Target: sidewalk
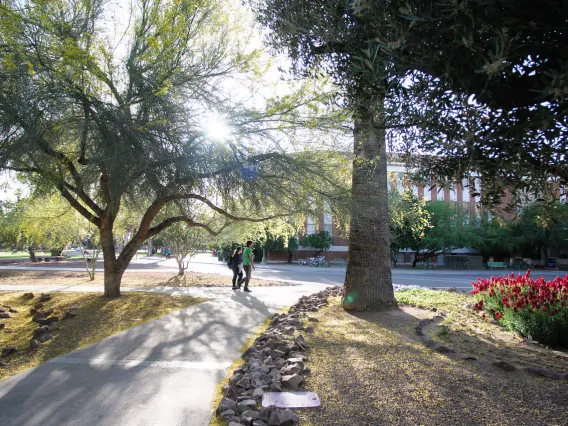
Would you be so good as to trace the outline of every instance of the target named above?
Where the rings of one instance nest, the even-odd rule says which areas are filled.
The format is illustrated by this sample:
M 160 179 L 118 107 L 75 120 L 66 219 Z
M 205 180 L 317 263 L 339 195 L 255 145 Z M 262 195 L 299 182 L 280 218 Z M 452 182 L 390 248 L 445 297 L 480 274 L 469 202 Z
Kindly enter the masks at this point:
M 299 297 L 322 290 L 326 285 L 312 284 L 289 287 L 256 287 L 248 294 L 223 288 L 178 288 L 158 287 L 121 289 L 125 291 L 146 291 L 171 294 L 184 294 L 215 299 L 132 328 L 88 347 L 55 359 L 1 382 L 0 391 L 0 417 L 2 424 L 14 426 L 25 425 L 161 425 L 208 425 L 212 414 L 211 399 L 215 386 L 226 376 L 225 369 L 240 355 L 239 350 L 266 317 L 295 302 Z M 0 290 L 21 291 L 56 291 L 54 286 L 31 286 L 0 286 Z M 62 291 L 103 291 L 99 286 L 81 286 L 58 288 Z

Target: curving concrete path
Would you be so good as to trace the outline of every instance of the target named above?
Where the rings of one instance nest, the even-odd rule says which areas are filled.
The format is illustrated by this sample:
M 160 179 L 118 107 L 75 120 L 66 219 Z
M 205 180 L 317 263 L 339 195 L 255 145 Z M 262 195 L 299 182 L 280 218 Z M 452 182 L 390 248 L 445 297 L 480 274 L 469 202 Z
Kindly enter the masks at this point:
M 132 328 L 85 348 L 55 359 L 0 382 L 0 424 L 13 426 L 58 425 L 145 426 L 208 425 L 212 416 L 211 400 L 214 388 L 226 375 L 225 369 L 240 356 L 239 350 L 267 317 L 285 307 L 293 304 L 298 298 L 324 289 L 326 284 L 307 284 L 291 287 L 255 287 L 252 293 L 235 292 L 229 288 L 171 288 L 165 287 L 123 288 L 123 291 L 147 291 L 172 294 L 183 294 L 214 299 Z M 0 290 L 67 291 L 101 291 L 100 286 L 0 286 Z

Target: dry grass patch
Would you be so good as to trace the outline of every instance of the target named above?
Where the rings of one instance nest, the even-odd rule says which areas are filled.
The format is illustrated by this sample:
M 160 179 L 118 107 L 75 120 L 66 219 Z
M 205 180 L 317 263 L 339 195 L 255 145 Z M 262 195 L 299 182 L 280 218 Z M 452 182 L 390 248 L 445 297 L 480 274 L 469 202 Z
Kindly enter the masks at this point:
M 433 317 L 436 313 L 414 307 L 406 306 L 397 311 L 350 314 L 342 309 L 338 299 L 332 299 L 329 307 L 315 314 L 320 321 L 316 326 L 314 334 L 306 336 L 310 347 L 308 352 L 311 375 L 307 376 L 306 388 L 317 392 L 322 403 L 322 408 L 298 411 L 304 425 L 367 425 L 388 424 L 407 425 L 469 424 L 568 424 L 568 381 L 537 378 L 521 371 L 505 372 L 487 363 L 463 360 L 457 356 L 441 354 L 425 346 L 415 331 L 415 327 L 421 319 Z M 434 331 L 440 339 L 452 339 L 457 327 L 471 327 L 471 335 L 461 332 L 461 336 L 468 336 L 468 348 L 480 344 L 484 332 L 480 323 L 476 335 L 474 321 L 483 321 L 460 305 L 468 302 L 468 296 L 441 292 L 423 293 L 419 290 L 402 296 L 403 292 L 398 295 L 399 302 L 448 310 L 444 332 Z M 461 312 L 470 323 L 462 325 Z
M 38 326 L 32 319 L 29 310 L 39 302 L 39 297 L 29 300 L 24 300 L 22 292 L 0 292 L 0 305 L 10 306 L 18 311 L 8 319 L 0 319 L 6 326 L 0 333 L 0 348 L 14 345 L 17 349 L 16 353 L 0 359 L 6 365 L 0 368 L 0 380 L 4 379 L 48 360 L 94 343 L 134 326 L 160 317 L 164 315 L 205 301 L 205 299 L 183 296 L 175 296 L 146 293 L 127 293 L 116 299 L 105 298 L 98 294 L 88 293 L 66 293 L 60 292 L 52 293 L 52 299 L 43 303 L 43 309 L 53 308 L 55 316 L 61 318 L 63 313 L 73 306 L 79 307 L 75 318 L 60 321 L 60 328 L 52 332 L 53 339 L 41 344 L 36 350 L 29 350 L 33 332 Z
M 121 286 L 127 287 L 167 286 L 174 287 L 232 287 L 231 277 L 222 275 L 194 272 L 186 272 L 186 276 L 178 277 L 176 273 L 168 272 L 126 272 L 123 276 Z M 0 270 L 0 285 L 48 285 L 67 286 L 91 284 L 103 286 L 103 278 L 102 270 L 96 273 L 95 280 L 91 282 L 86 272 L 58 271 Z M 250 282 L 251 286 L 271 286 L 294 285 L 286 282 L 270 280 L 261 280 L 252 278 Z

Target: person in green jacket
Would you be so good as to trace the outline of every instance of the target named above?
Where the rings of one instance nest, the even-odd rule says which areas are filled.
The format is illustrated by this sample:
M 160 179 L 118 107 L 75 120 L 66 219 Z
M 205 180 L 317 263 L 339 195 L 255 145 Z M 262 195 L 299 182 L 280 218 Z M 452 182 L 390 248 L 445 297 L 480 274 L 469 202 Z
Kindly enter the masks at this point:
M 248 292 L 252 292 L 249 288 L 249 283 L 251 276 L 251 269 L 254 270 L 255 268 L 253 260 L 253 253 L 254 243 L 251 241 L 247 241 L 246 246 L 243 253 L 243 268 L 245 272 L 246 276 L 244 280 L 245 285 L 243 291 Z

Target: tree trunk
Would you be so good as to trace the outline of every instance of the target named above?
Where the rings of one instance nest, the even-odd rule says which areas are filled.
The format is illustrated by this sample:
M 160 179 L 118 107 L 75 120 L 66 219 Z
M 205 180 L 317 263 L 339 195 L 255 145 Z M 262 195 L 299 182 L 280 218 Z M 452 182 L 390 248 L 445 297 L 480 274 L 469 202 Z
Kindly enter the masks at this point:
M 104 267 L 104 293 L 105 297 L 120 297 L 120 288 L 122 276 L 128 264 L 124 265 L 124 262 L 119 263 L 116 258 L 112 228 L 112 224 L 108 219 L 102 218 L 99 230 L 100 232 L 103 255 Z
M 414 268 L 416 268 L 416 265 L 418 261 L 418 255 L 419 255 L 417 251 L 415 254 L 415 255 L 412 266 Z
M 368 102 L 359 106 L 354 123 L 354 151 L 352 189 L 352 206 L 349 242 L 349 262 L 347 268 L 345 282 L 345 294 L 343 298 L 343 306 L 345 310 L 362 311 L 371 307 L 390 309 L 397 307 L 392 284 L 390 265 L 390 243 L 387 195 L 387 175 L 386 132 L 384 128 L 378 128 L 383 120 L 378 111 L 383 106 L 378 102 Z
M 292 264 L 293 254 L 293 252 L 292 251 L 288 251 L 288 262 L 286 263 L 291 264 Z
M 184 266 L 183 259 L 180 260 L 176 255 L 176 260 L 178 264 L 178 276 L 183 276 L 184 274 L 185 269 Z
M 31 248 L 28 249 L 28 250 L 31 262 L 36 263 L 37 261 L 37 259 L 35 255 L 35 250 Z

